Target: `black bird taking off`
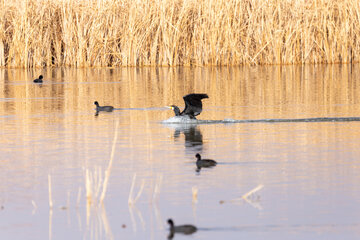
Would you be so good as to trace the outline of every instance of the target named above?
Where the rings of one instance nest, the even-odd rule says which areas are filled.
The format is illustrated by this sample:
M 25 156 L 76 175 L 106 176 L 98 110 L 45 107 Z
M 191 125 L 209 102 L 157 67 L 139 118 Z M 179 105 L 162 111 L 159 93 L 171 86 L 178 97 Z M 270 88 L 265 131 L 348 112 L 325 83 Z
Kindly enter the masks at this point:
M 43 77 L 41 74 L 38 79 L 33 80 L 34 83 L 42 83 L 43 81 Z
M 177 106 L 173 105 L 170 106 L 170 108 L 174 110 L 175 116 L 182 116 L 187 115 L 192 119 L 196 119 L 195 115 L 196 116 L 199 115 L 202 111 L 202 102 L 201 100 L 205 98 L 209 98 L 207 94 L 198 94 L 192 93 L 194 94 L 189 94 L 183 97 L 185 103 L 185 107 L 183 111 L 181 113 L 180 110 Z

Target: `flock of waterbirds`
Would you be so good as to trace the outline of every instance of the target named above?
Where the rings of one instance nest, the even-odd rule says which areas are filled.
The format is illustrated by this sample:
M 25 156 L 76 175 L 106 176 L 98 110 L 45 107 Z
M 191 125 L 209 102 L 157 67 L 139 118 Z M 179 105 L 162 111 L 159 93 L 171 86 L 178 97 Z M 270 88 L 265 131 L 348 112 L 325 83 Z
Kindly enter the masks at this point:
M 189 119 L 195 119 L 202 111 L 202 99 L 209 98 L 207 94 L 190 93 L 192 94 L 186 94 L 183 98 L 185 103 L 185 107 L 182 112 L 176 105 L 172 105 L 168 107 L 174 111 L 176 117 L 186 117 Z M 187 225 L 178 225 L 177 227 L 172 219 L 168 219 L 167 223 L 169 224 L 169 228 L 170 232 L 167 239 L 172 239 L 175 233 L 190 234 L 194 233 L 198 230 L 195 226 L 186 224 Z M 197 173 L 203 168 L 211 168 L 217 165 L 217 161 L 210 159 L 202 159 L 201 155 L 198 152 L 195 156 L 197 160 L 196 161 Z M 94 103 L 96 107 L 95 112 L 96 110 L 95 116 L 98 116 L 99 112 L 112 112 L 116 109 L 112 106 L 101 106 L 96 100 Z M 41 74 L 37 79 L 33 80 L 34 83 L 43 83 L 43 77 Z M 222 203 L 222 201 L 219 202 Z
M 208 98 L 208 94 L 199 94 L 193 93 L 187 95 L 183 97 L 185 103 L 185 107 L 183 111 L 180 111 L 179 107 L 172 105 L 169 108 L 173 110 L 176 116 L 186 116 L 190 119 L 195 119 L 202 111 L 202 99 Z M 173 238 L 175 233 L 190 234 L 194 233 L 198 230 L 195 226 L 191 225 L 183 225 L 175 226 L 172 219 L 168 219 L 168 223 L 170 226 L 170 233 L 168 236 L 169 240 Z M 197 160 L 196 163 L 197 168 L 197 172 L 199 172 L 201 168 L 208 168 L 216 166 L 217 162 L 211 159 L 202 159 L 200 154 L 198 152 L 195 156 Z M 101 111 L 108 112 L 112 112 L 115 108 L 112 106 L 100 106 L 96 100 L 94 103 L 96 106 L 96 116 Z
M 209 98 L 207 94 L 201 93 L 191 93 L 182 97 L 185 103 L 185 108 L 181 111 L 178 106 L 173 105 L 167 106 L 174 111 L 175 117 L 180 117 L 186 120 L 197 120 L 196 118 L 202 111 L 202 99 Z M 317 122 L 350 121 L 360 121 L 360 117 L 340 118 L 315 118 L 293 119 L 271 119 L 249 120 L 239 120 L 235 122 Z M 170 227 L 170 233 L 168 236 L 169 240 L 173 238 L 175 233 L 192 234 L 198 230 L 195 226 L 191 225 L 178 225 L 177 227 L 172 219 L 168 219 L 168 223 Z M 201 155 L 198 153 L 195 155 L 196 159 L 196 171 L 199 172 L 203 168 L 209 168 L 213 167 L 217 165 L 217 161 L 210 159 L 202 159 Z M 112 112 L 116 109 L 112 106 L 101 106 L 96 100 L 94 103 L 96 107 L 96 112 L 95 116 L 98 116 L 99 112 Z M 258 186 L 242 196 L 241 199 L 251 204 L 251 202 L 248 197 L 263 188 L 263 184 Z M 42 85 L 43 81 L 43 77 L 41 74 L 38 78 L 33 80 L 34 83 Z M 238 199 L 234 199 L 229 201 L 236 201 L 240 199 Z M 53 204 L 49 201 L 50 207 Z M 51 191 L 49 191 L 49 195 L 51 195 Z M 224 203 L 224 201 L 220 201 L 220 203 Z M 49 186 L 51 185 L 49 180 Z M 104 199 L 103 195 L 101 199 Z M 3 206 L 0 207 L 3 209 Z M 182 121 L 178 122 L 181 123 Z

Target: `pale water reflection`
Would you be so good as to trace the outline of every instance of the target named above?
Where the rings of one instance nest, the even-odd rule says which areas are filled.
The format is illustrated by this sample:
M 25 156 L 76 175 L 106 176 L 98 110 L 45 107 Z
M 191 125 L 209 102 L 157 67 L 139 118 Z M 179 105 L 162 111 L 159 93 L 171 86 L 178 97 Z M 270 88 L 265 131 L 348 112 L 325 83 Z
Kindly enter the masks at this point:
M 166 239 L 169 233 L 166 221 L 169 217 L 179 224 L 194 224 L 199 230 L 191 235 L 175 235 L 174 239 L 350 239 L 358 239 L 360 234 L 360 195 L 359 191 L 360 123 L 356 118 L 360 117 L 359 67 L 347 65 L 320 65 L 316 66 L 284 66 L 217 68 L 128 68 L 106 69 L 48 69 L 42 70 L 0 69 L 0 171 L 0 235 L 5 239 Z M 235 119 L 243 122 L 226 124 L 162 124 L 163 120 L 169 119 L 175 113 L 164 107 L 173 104 L 184 107 L 182 96 L 192 92 L 207 93 L 210 98 L 203 100 L 203 112 L 197 118 L 201 120 Z M 104 176 L 109 162 L 117 120 L 119 122 L 118 133 L 113 164 L 104 205 L 87 205 L 85 186 L 86 171 Z M 215 168 L 196 170 L 196 152 L 219 163 Z M 332 118 L 327 121 L 304 122 L 251 122 L 252 120 L 277 119 L 305 119 L 309 118 Z M 96 117 L 94 101 L 117 108 L 111 113 L 101 112 Z M 53 208 L 49 211 L 48 176 L 51 175 Z M 259 185 L 265 187 L 245 199 L 238 199 Z M 44 84 L 38 85 L 31 81 L 40 74 L 44 75 Z M 131 205 L 128 197 L 133 188 Z

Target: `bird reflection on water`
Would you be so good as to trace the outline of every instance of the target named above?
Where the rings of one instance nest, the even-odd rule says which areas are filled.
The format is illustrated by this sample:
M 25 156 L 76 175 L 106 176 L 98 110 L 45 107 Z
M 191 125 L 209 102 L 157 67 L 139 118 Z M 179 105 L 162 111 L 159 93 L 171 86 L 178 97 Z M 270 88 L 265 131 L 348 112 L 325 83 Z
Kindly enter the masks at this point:
M 190 149 L 196 151 L 200 151 L 201 153 L 203 146 L 203 137 L 201 132 L 197 126 L 198 125 L 175 125 L 174 137 L 176 140 L 180 138 L 181 133 L 183 133 L 185 137 L 185 147 L 186 149 Z

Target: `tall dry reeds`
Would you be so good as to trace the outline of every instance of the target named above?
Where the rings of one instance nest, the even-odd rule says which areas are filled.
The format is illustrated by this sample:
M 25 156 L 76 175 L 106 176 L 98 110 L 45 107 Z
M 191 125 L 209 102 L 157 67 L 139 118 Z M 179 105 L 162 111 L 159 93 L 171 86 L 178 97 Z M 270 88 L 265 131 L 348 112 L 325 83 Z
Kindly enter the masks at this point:
M 0 66 L 18 67 L 73 66 L 81 67 L 94 66 L 194 65 L 282 64 L 303 63 L 331 63 L 359 61 L 360 49 L 360 1 L 356 0 L 222 0 L 7 0 L 0 0 Z

